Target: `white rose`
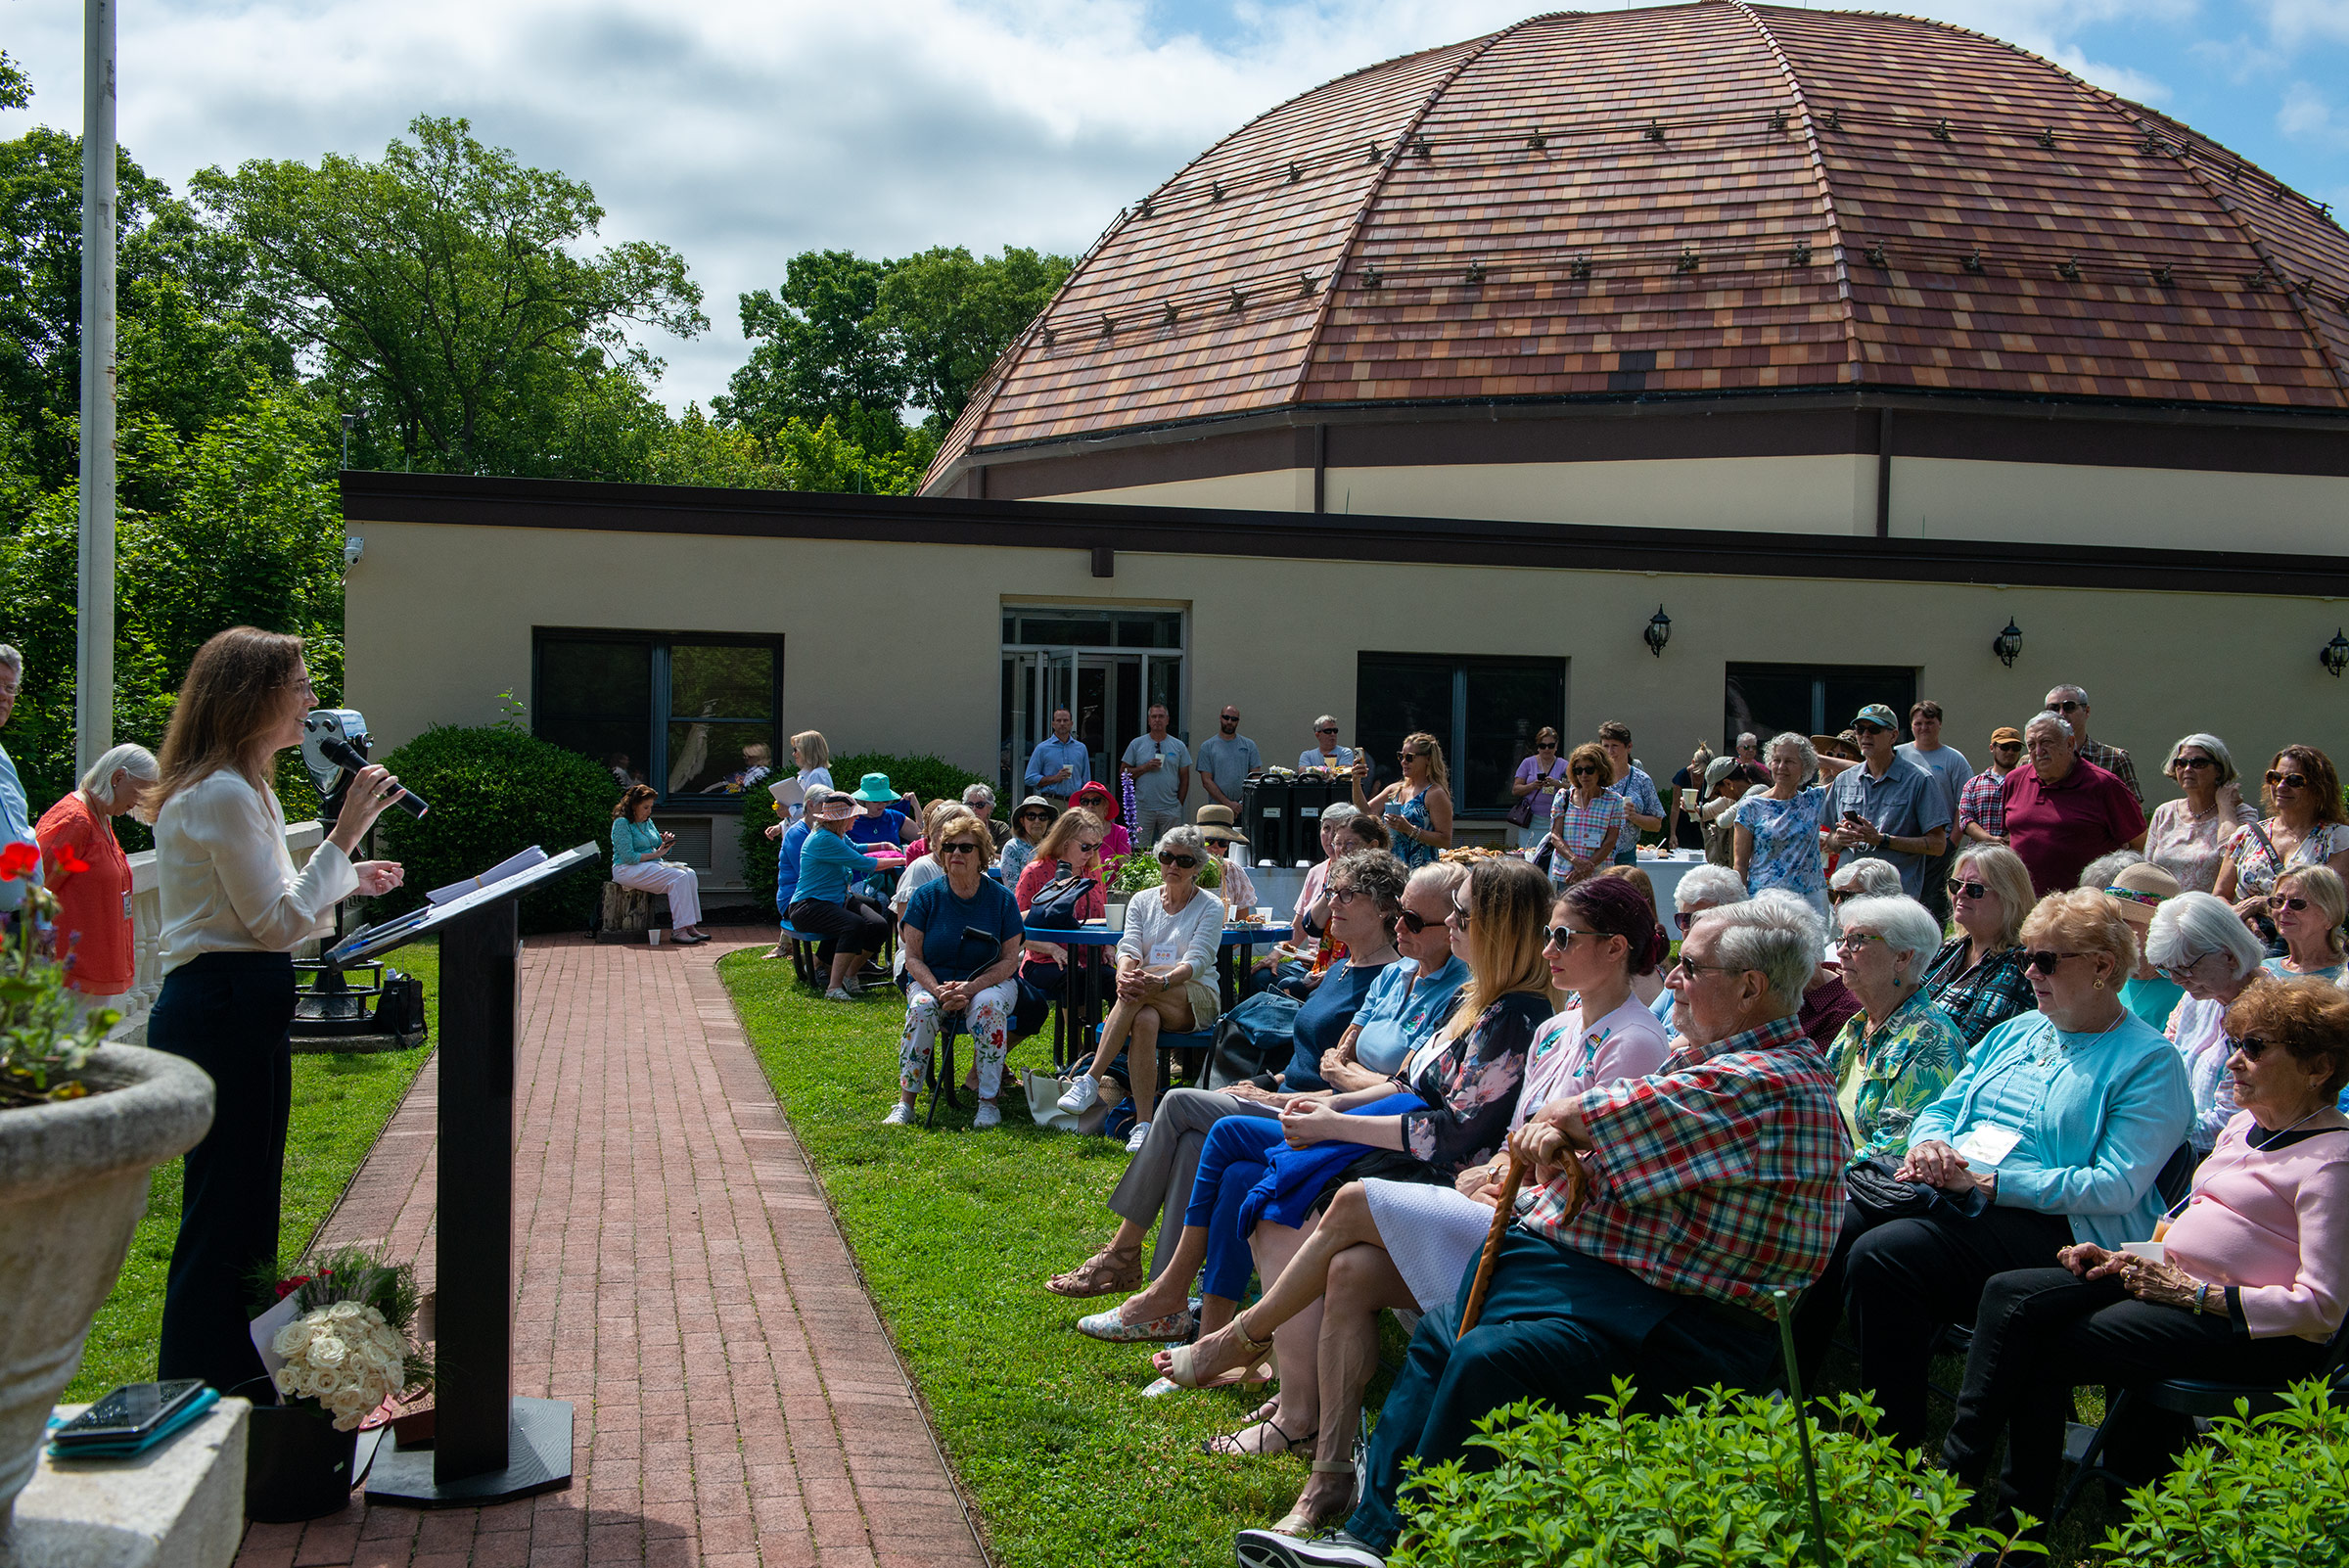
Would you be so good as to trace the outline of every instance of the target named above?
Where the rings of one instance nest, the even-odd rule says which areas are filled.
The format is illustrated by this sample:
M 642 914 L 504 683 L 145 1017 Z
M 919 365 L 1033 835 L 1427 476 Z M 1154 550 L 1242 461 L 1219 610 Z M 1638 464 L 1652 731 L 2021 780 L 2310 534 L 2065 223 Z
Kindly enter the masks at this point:
M 281 1396 L 293 1396 L 297 1391 L 297 1373 L 292 1364 L 279 1367 L 271 1379 Z
M 322 1400 L 344 1386 L 345 1380 L 338 1372 L 321 1368 L 312 1372 L 306 1392 Z
M 343 1364 L 348 1354 L 345 1344 L 338 1338 L 322 1337 L 312 1343 L 307 1358 L 312 1364 L 325 1368 L 334 1368 Z
M 359 1303 L 345 1300 L 334 1303 L 326 1311 L 329 1317 L 337 1321 L 345 1322 L 360 1317 L 364 1313 L 373 1311 Z

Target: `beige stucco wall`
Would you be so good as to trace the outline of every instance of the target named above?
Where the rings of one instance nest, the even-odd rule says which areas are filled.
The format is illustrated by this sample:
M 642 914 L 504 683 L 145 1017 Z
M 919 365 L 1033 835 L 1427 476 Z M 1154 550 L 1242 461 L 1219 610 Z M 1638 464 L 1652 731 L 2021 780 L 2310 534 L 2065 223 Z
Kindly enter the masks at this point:
M 785 728 L 819 728 L 837 750 L 927 750 L 991 774 L 1000 726 L 999 610 L 1006 601 L 1177 605 L 1191 610 L 1186 733 L 1203 739 L 1222 702 L 1236 701 L 1267 760 L 1293 760 L 1318 712 L 1334 711 L 1353 736 L 1357 652 L 1382 649 L 1567 659 L 1569 734 L 1580 739 L 1608 717 L 1632 724 L 1642 759 L 1668 772 L 1701 737 L 1720 743 L 1726 664 L 1910 665 L 1948 712 L 1947 739 L 1978 762 L 1990 728 L 2025 719 L 2056 680 L 2084 683 L 2095 702 L 2095 735 L 2139 753 L 2151 799 L 2169 793 L 2150 773 L 2169 743 L 2191 729 L 2219 733 L 2248 767 L 2293 738 L 2348 753 L 2349 682 L 2326 675 L 2316 658 L 2349 609 L 2324 600 L 2115 591 L 1732 579 L 1680 575 L 1221 559 L 1118 552 L 1114 579 L 1095 579 L 1082 551 L 657 535 L 353 522 L 367 546 L 347 577 L 347 693 L 384 743 L 395 746 L 432 722 L 488 722 L 503 689 L 529 695 L 533 625 L 781 633 L 785 638 Z M 1639 635 L 1660 600 L 1674 620 L 1670 647 L 1651 658 Z M 1989 646 L 2010 617 L 2024 632 L 2021 661 L 2006 670 Z
M 1892 468 L 1888 526 L 1895 536 L 2339 554 L 2349 551 L 2349 478 L 1895 457 Z M 1328 513 L 1785 532 L 1874 533 L 1879 461 L 1871 455 L 1331 468 L 1324 475 L 1323 505 Z M 1311 510 L 1311 470 L 1291 469 L 1056 495 L 1049 499 L 1268 510 Z

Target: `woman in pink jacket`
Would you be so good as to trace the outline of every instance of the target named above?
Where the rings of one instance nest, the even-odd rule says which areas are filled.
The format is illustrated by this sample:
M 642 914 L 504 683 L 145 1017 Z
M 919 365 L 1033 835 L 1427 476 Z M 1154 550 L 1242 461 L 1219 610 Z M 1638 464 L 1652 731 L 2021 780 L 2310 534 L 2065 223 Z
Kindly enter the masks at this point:
M 2083 1243 L 2059 1249 L 2056 1268 L 2000 1273 L 1986 1287 L 1944 1458 L 1960 1480 L 1979 1491 L 2001 1430 L 2008 1437 L 1997 1521 L 2004 1528 L 2018 1509 L 2045 1521 L 2051 1512 L 2073 1387 L 2187 1378 L 2279 1384 L 2317 1373 L 2349 1299 L 2349 1122 L 2335 1102 L 2349 1079 L 2349 996 L 2324 981 L 2256 982 L 2229 1008 L 2225 1028 L 2236 1045 L 2227 1065 L 2239 1109 L 2195 1174 L 2190 1194 L 2158 1228 L 2159 1260 Z M 2142 1481 L 2160 1475 L 2190 1433 L 2185 1420 L 2142 1407 L 2109 1438 L 2106 1463 Z

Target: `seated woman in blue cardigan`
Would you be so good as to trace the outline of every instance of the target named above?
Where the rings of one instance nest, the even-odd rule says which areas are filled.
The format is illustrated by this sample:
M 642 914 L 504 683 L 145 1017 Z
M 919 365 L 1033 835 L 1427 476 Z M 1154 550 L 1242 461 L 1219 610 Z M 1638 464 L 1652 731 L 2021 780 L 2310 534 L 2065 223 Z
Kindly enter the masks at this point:
M 2155 1179 L 2188 1136 L 2192 1100 L 2178 1048 L 2125 1008 L 2118 993 L 2139 964 L 2135 935 L 2103 894 L 2076 889 L 2040 899 L 2021 929 L 2025 966 L 2039 1008 L 1997 1025 L 1976 1044 L 1956 1079 L 1914 1119 L 1899 1177 L 1932 1196 L 1922 1211 L 1874 1222 L 1852 1244 L 1843 1300 L 1860 1347 L 1862 1378 L 1884 1412 L 1879 1431 L 1911 1448 L 1926 1442 L 1926 1379 L 1930 1356 L 1942 1325 L 1973 1322 L 1987 1280 L 2009 1269 L 2053 1268 L 2059 1251 L 2081 1242 L 2112 1250 L 2151 1234 L 2164 1210 Z
M 672 921 L 672 935 L 679 943 L 696 944 L 710 940 L 699 924 L 701 916 L 697 874 L 692 867 L 661 858 L 674 843 L 674 835 L 658 829 L 648 818 L 659 793 L 647 784 L 629 786 L 615 807 L 611 833 L 614 882 L 645 893 L 667 895 Z

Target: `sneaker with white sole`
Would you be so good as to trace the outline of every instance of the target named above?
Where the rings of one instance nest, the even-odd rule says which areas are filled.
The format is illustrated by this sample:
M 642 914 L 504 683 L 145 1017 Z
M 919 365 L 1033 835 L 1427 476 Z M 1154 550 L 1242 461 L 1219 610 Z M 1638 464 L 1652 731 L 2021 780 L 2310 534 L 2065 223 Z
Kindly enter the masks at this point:
M 1385 1556 L 1340 1529 L 1310 1540 L 1302 1540 L 1265 1529 L 1240 1531 L 1234 1542 L 1235 1557 L 1242 1568 L 1384 1568 Z
M 826 992 L 824 999 L 829 1001 L 846 1002 L 854 1000 L 854 996 L 845 989 L 836 987 Z
M 1100 1086 L 1098 1081 L 1090 1076 L 1080 1075 L 1058 1100 L 1058 1109 L 1072 1115 L 1080 1115 L 1097 1103 L 1100 1097 Z
M 1127 1140 L 1126 1149 L 1128 1154 L 1138 1154 L 1144 1146 L 1150 1131 L 1150 1124 L 1146 1122 L 1138 1122 L 1133 1126 Z
M 883 1120 L 885 1126 L 907 1126 L 913 1124 L 916 1119 L 913 1107 L 901 1101 L 893 1106 Z
M 981 1101 L 977 1107 L 974 1117 L 974 1130 L 997 1128 L 1002 1123 L 1002 1114 L 998 1106 L 992 1101 Z

